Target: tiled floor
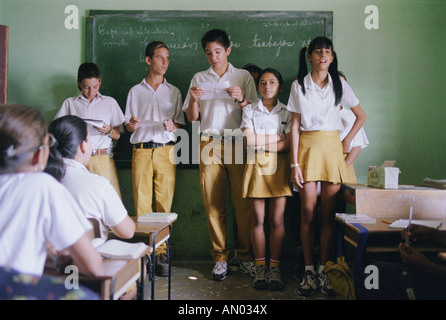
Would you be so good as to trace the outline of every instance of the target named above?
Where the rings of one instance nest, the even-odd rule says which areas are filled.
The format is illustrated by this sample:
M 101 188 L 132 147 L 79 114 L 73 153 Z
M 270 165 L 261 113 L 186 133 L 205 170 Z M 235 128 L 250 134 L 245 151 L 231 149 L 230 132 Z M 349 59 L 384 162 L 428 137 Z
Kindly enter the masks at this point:
M 237 272 L 230 272 L 224 281 L 214 281 L 211 277 L 211 271 L 213 267 L 213 262 L 209 261 L 190 262 L 172 261 L 171 300 L 304 300 L 308 299 L 313 300 L 333 300 L 337 297 L 327 297 L 319 293 L 309 298 L 301 296 L 296 292 L 296 288 L 301 279 L 292 266 L 285 265 L 281 267 L 282 271 L 282 279 L 284 283 L 284 289 L 280 291 L 261 290 L 257 290 L 253 288 L 251 283 L 252 279 L 248 274 L 244 274 Z M 167 300 L 168 285 L 167 278 L 161 277 L 156 277 L 155 282 L 155 299 L 160 300 Z M 146 286 L 145 293 L 146 299 L 150 299 L 150 282 L 146 282 Z

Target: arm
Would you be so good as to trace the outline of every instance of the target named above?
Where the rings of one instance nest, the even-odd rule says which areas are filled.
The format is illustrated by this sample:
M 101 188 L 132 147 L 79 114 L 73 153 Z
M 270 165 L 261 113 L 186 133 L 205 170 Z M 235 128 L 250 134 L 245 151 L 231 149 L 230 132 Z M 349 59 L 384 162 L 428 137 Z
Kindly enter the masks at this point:
M 348 168 L 351 164 L 352 166 L 355 160 L 356 160 L 359 155 L 361 151 L 361 147 L 359 146 L 355 146 L 357 147 L 353 147 L 347 155 L 345 159 L 346 165 Z
M 428 274 L 445 279 L 446 279 L 446 267 L 435 263 L 422 254 L 420 251 L 412 247 L 407 247 L 402 243 L 400 243 L 398 249 L 401 257 L 404 264 L 408 266 L 422 271 Z
M 300 134 L 300 114 L 292 112 L 291 117 L 290 143 L 291 151 L 291 164 L 298 164 L 298 153 Z M 304 179 L 300 167 L 296 166 L 297 167 L 292 168 L 291 181 L 296 184 L 299 188 L 303 188 Z
M 126 216 L 122 222 L 112 227 L 110 227 L 111 231 L 119 237 L 124 239 L 128 239 L 132 238 L 135 232 L 136 228 L 135 222 L 127 215 Z
M 87 275 L 91 275 L 98 276 L 101 270 L 102 259 L 99 253 L 95 250 L 90 241 L 87 234 L 85 234 L 71 246 L 67 249 L 69 253 L 73 260 L 74 264 L 78 267 L 80 272 Z
M 275 142 L 271 142 L 265 145 L 265 149 L 266 151 L 279 152 L 288 152 L 290 148 L 290 133 L 289 133 L 284 136 L 279 140 Z
M 356 118 L 356 119 L 351 129 L 347 135 L 345 137 L 342 142 L 344 154 L 348 153 L 350 146 L 351 143 L 353 139 L 366 121 L 366 115 L 365 113 L 359 104 L 356 106 L 351 108 L 351 111 L 355 114 Z
M 186 116 L 189 122 L 197 121 L 199 117 L 199 111 L 198 100 L 205 94 L 205 90 L 199 87 L 191 87 L 190 92 L 189 90 L 190 97 L 188 106 L 185 112 L 186 112 Z

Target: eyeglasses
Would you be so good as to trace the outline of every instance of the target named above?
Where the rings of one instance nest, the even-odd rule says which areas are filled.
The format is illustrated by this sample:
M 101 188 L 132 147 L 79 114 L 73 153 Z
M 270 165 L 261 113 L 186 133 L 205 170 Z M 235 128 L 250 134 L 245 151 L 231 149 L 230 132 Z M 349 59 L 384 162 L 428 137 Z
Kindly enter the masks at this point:
M 48 133 L 48 140 L 47 144 L 49 148 L 50 148 L 56 145 L 57 141 L 55 137 L 50 133 Z M 38 149 L 40 150 L 41 149 L 45 146 L 44 145 L 43 143 L 42 145 L 40 145 Z

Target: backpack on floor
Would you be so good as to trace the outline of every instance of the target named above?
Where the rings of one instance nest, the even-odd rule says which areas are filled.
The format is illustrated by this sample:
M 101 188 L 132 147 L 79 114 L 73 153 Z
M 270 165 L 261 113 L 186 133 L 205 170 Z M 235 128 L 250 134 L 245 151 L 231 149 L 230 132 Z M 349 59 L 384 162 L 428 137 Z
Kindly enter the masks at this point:
M 353 274 L 345 260 L 345 257 L 337 257 L 337 262 L 329 261 L 326 263 L 323 271 L 328 275 L 331 286 L 336 293 L 338 297 L 344 300 L 355 300 L 355 290 Z

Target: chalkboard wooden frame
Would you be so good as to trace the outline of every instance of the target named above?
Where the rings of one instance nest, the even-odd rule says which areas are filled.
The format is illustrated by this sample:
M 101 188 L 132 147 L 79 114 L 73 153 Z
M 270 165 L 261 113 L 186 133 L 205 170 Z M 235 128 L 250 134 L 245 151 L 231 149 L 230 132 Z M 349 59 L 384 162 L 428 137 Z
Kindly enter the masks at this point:
M 274 67 L 280 71 L 285 81 L 284 89 L 279 96 L 280 102 L 287 103 L 291 84 L 297 75 L 299 50 L 317 36 L 324 35 L 333 40 L 333 13 L 328 11 L 177 11 L 125 11 L 91 10 L 86 23 L 86 61 L 94 62 L 99 66 L 103 78 L 101 92 L 115 98 L 124 112 L 127 94 L 131 87 L 141 81 L 147 74 L 147 67 L 144 63 L 145 46 L 152 40 L 161 40 L 166 42 L 170 49 L 170 66 L 165 78 L 180 89 L 184 101 L 190 81 L 195 73 L 209 68 L 202 49 L 200 40 L 203 34 L 210 29 L 217 28 L 225 29 L 230 36 L 232 51 L 229 60 L 235 67 L 239 68 L 248 63 L 258 64 L 261 68 Z M 118 167 L 131 167 L 131 146 L 129 142 L 130 133 L 125 133 L 120 139 L 115 149 L 115 157 Z M 180 167 L 196 166 L 191 159 L 188 163 L 180 163 Z M 191 124 L 187 122 L 185 129 L 191 132 Z M 195 151 L 190 149 L 190 160 Z

